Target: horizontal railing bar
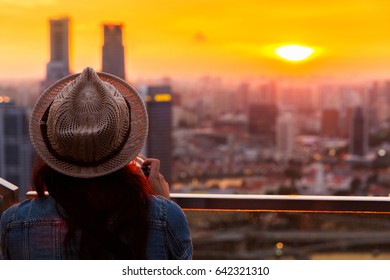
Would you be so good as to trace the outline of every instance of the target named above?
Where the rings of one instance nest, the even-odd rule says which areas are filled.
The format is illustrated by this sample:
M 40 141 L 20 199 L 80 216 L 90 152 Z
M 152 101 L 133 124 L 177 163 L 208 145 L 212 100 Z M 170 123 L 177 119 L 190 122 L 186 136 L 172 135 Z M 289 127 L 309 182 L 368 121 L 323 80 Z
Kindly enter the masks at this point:
M 290 212 L 329 212 L 338 213 L 336 212 L 359 213 L 390 214 L 390 197 L 354 196 L 329 196 L 307 195 L 260 195 L 238 194 L 199 194 L 177 193 L 171 193 L 171 199 L 173 200 L 185 210 L 210 210 L 233 211 L 261 211 Z M 36 192 L 31 191 L 27 193 L 27 197 L 31 198 L 36 196 Z
M 273 211 L 294 212 L 298 211 L 313 212 L 340 212 L 363 213 L 377 213 L 390 214 L 390 197 L 353 196 L 317 196 L 305 195 L 270 195 L 218 194 L 194 194 L 172 193 L 171 198 L 179 204 L 184 209 L 210 210 L 243 211 Z

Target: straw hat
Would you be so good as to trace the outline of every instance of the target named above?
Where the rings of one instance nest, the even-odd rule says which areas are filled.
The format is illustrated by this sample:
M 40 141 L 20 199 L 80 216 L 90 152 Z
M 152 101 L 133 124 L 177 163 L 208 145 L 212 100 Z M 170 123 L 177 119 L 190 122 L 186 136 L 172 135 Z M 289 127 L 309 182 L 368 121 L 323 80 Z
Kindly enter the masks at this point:
M 35 149 L 41 158 L 51 167 L 59 172 L 73 177 L 88 178 L 102 176 L 113 172 L 123 167 L 135 158 L 144 146 L 148 129 L 148 120 L 146 110 L 143 101 L 135 89 L 123 80 L 113 75 L 105 73 L 97 73 L 91 68 L 85 68 L 81 73 L 68 76 L 56 82 L 43 92 L 33 109 L 30 121 L 30 138 Z

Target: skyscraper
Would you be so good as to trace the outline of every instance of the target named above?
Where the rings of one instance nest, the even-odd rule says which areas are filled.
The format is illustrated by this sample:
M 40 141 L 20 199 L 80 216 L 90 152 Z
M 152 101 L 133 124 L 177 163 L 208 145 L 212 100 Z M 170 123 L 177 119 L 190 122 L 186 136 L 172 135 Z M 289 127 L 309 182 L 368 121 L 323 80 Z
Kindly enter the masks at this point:
M 122 41 L 122 24 L 103 24 L 104 34 L 104 42 L 102 52 L 102 71 L 108 73 L 115 75 L 125 80 L 124 51 L 124 47 Z
M 351 128 L 350 139 L 350 154 L 360 156 L 365 156 L 368 148 L 368 135 L 367 122 L 361 107 L 357 107 L 354 111 Z
M 171 183 L 172 152 L 172 91 L 170 86 L 149 86 L 145 88 L 146 94 L 146 104 L 149 120 L 149 131 L 146 146 L 146 156 L 159 159 L 161 164 L 161 172 L 169 183 Z
M 11 101 L 8 102 L 6 98 L 1 97 L 0 100 L 0 177 L 19 187 L 19 200 L 24 199 L 26 193 L 29 189 L 33 150 L 29 137 L 28 130 L 28 111 L 27 109 L 15 106 Z
M 275 129 L 278 112 L 276 105 L 272 104 L 251 104 L 249 107 L 249 126 L 248 124 L 249 134 L 254 138 L 263 143 L 274 146 L 275 142 Z
M 52 19 L 49 21 L 50 25 L 50 60 L 47 65 L 46 84 L 50 84 L 53 82 L 70 74 L 69 65 L 69 18 L 61 18 L 57 19 Z
M 335 109 L 324 109 L 322 110 L 321 129 L 321 136 L 326 137 L 340 137 L 340 131 L 339 127 L 340 123 L 340 115 L 339 110 Z
M 297 124 L 293 114 L 289 112 L 286 112 L 278 116 L 276 126 L 276 147 L 278 155 L 282 158 L 287 160 L 291 158 L 293 154 L 295 143 L 295 137 L 297 134 Z

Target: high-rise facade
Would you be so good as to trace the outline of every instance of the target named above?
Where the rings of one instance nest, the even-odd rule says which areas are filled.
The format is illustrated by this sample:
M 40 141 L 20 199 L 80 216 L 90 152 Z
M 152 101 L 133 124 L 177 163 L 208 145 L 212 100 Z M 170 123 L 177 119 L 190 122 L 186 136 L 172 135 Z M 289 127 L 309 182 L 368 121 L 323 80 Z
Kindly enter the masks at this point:
M 249 120 L 248 128 L 249 134 L 255 139 L 265 144 L 273 146 L 275 143 L 275 130 L 276 122 L 278 115 L 278 110 L 275 104 L 253 104 L 249 106 L 248 118 Z
M 146 104 L 149 120 L 149 131 L 145 149 L 146 156 L 159 159 L 161 164 L 160 168 L 161 172 L 167 181 L 171 184 L 172 154 L 172 91 L 170 86 L 149 86 L 145 88 L 146 94 Z
M 123 27 L 122 24 L 103 24 L 104 38 L 104 42 L 102 52 L 102 71 L 108 73 L 115 75 L 125 80 L 125 68 L 124 51 L 124 47 L 122 41 L 122 31 Z
M 57 19 L 52 19 L 49 21 L 50 25 L 50 60 L 47 65 L 46 84 L 49 84 L 53 82 L 70 74 L 69 65 L 69 22 L 70 22 L 69 18 L 61 18 Z
M 0 102 L 0 177 L 19 187 L 19 199 L 21 200 L 25 198 L 25 193 L 29 190 L 30 184 L 30 177 L 32 164 L 33 150 L 29 137 L 28 130 L 28 110 L 25 108 L 17 107 L 11 102 Z
M 340 131 L 339 127 L 340 123 L 340 117 L 339 110 L 335 109 L 324 109 L 322 110 L 321 129 L 321 136 L 326 137 L 335 138 L 340 137 Z
M 350 140 L 350 154 L 360 156 L 365 156 L 367 152 L 368 148 L 368 136 L 367 119 L 364 114 L 362 107 L 357 107 L 354 111 L 351 127 Z
M 278 116 L 276 126 L 276 148 L 278 156 L 282 159 L 288 160 L 292 158 L 295 146 L 295 138 L 297 134 L 297 123 L 293 113 L 286 112 Z

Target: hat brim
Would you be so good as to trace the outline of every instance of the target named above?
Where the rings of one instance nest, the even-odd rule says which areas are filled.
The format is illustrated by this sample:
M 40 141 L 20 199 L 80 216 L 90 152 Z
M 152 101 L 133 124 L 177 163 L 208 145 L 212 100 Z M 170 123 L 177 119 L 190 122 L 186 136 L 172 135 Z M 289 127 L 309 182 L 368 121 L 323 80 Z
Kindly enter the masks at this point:
M 42 93 L 35 105 L 31 114 L 29 127 L 30 137 L 33 146 L 40 157 L 51 167 L 59 172 L 72 177 L 87 178 L 97 177 L 109 174 L 118 170 L 125 166 L 135 158 L 140 152 L 145 144 L 148 132 L 148 117 L 144 103 L 137 91 L 129 84 L 125 81 L 113 75 L 107 73 L 97 72 L 100 79 L 114 86 L 129 103 L 131 107 L 131 130 L 130 135 L 122 150 L 115 156 L 108 160 L 96 166 L 79 166 L 57 158 L 51 154 L 46 145 L 40 129 L 41 119 L 46 110 L 60 91 L 67 85 L 78 77 L 80 73 L 71 75 L 59 80 L 53 84 Z

